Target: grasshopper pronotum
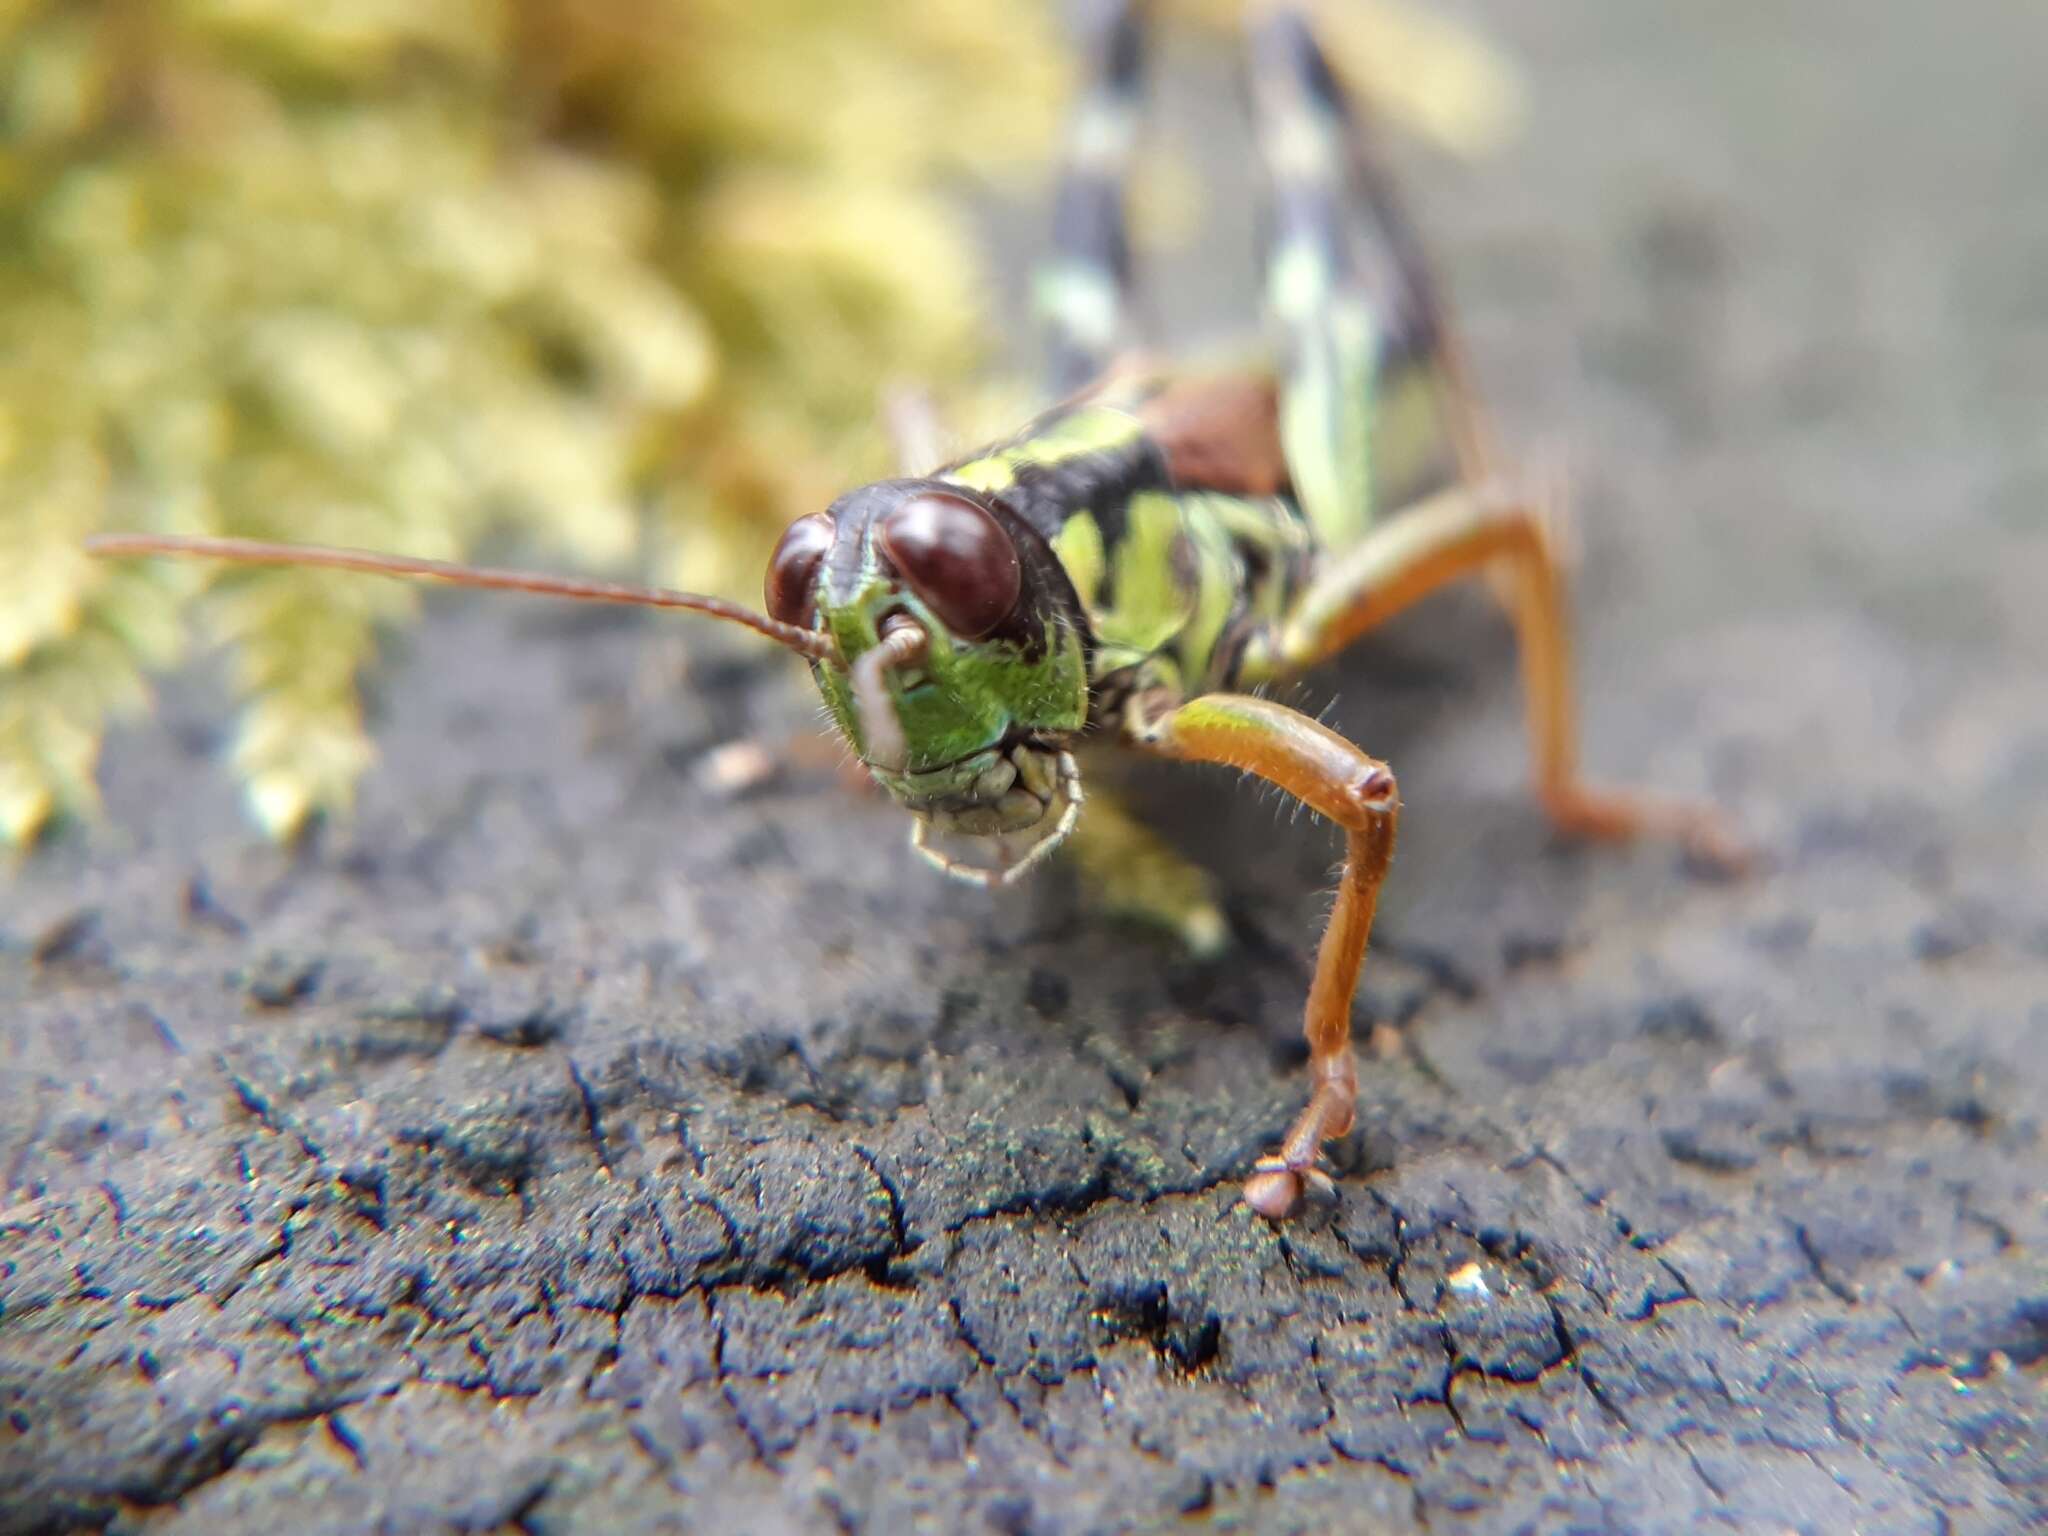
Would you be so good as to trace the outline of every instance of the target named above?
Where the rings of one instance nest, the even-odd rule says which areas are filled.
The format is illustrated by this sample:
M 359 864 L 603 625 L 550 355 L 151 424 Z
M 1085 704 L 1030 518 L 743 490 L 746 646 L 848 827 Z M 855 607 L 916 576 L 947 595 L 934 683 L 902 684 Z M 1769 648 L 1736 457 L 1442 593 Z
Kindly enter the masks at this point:
M 879 784 L 913 814 L 916 845 L 951 872 L 990 883 L 1014 877 L 1067 836 L 1082 806 L 1073 745 L 1091 735 L 1160 757 L 1231 765 L 1268 780 L 1344 829 L 1347 853 L 1306 1008 L 1311 1098 L 1278 1149 L 1252 1171 L 1244 1198 L 1269 1218 L 1291 1214 L 1319 1172 L 1320 1148 L 1352 1127 L 1357 1086 L 1349 1010 L 1394 845 L 1399 803 L 1393 771 L 1318 722 L 1250 691 L 1326 660 L 1372 627 L 1459 577 L 1495 573 L 1518 635 L 1538 798 L 1560 828 L 1604 838 L 1668 832 L 1715 859 L 1732 856 L 1711 814 L 1590 788 L 1580 777 L 1563 586 L 1541 507 L 1499 474 L 1447 314 L 1387 180 L 1371 159 L 1304 14 L 1285 4 L 1254 4 L 1247 23 L 1252 109 L 1273 192 L 1266 301 L 1275 348 L 1271 364 L 1202 372 L 1126 359 L 1129 280 L 1122 188 L 1140 108 L 1143 4 L 1105 3 L 1087 31 L 1093 80 L 1079 105 L 1056 209 L 1055 254 L 1039 283 L 1062 401 L 1010 439 L 934 470 L 861 486 L 788 528 L 766 573 L 766 615 L 701 595 L 300 546 L 124 533 L 93 542 L 101 555 L 177 554 L 255 563 L 316 565 L 590 600 L 689 609 L 745 625 L 806 657 L 833 719 Z

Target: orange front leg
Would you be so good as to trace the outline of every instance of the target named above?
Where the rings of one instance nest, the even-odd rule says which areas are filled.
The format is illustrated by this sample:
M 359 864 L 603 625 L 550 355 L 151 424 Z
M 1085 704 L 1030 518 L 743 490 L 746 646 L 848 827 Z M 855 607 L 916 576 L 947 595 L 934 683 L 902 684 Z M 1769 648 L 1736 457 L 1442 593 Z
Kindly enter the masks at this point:
M 1277 1220 L 1296 1211 L 1308 1183 L 1328 1184 L 1316 1164 L 1323 1143 L 1346 1134 L 1354 1124 L 1358 1077 L 1351 1041 L 1351 1006 L 1378 899 L 1392 858 L 1399 808 L 1393 771 L 1334 732 L 1302 714 L 1266 700 L 1238 695 L 1208 695 L 1134 722 L 1127 731 L 1134 745 L 1166 757 L 1232 766 L 1273 783 L 1346 830 L 1347 852 L 1334 908 L 1320 946 L 1303 1027 L 1310 1051 L 1312 1097 L 1275 1154 L 1263 1159 L 1245 1186 L 1245 1201 L 1261 1214 Z

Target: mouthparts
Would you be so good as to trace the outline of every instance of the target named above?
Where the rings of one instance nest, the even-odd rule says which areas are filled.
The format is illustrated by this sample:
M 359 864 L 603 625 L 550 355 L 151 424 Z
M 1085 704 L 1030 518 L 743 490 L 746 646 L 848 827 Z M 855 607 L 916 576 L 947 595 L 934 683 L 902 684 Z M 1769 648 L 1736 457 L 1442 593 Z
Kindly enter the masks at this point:
M 861 655 L 851 668 L 851 683 L 868 763 L 890 772 L 901 772 L 908 764 L 908 746 L 886 682 L 886 673 L 921 658 L 929 647 L 929 635 L 917 622 L 901 615 L 888 623 L 878 644 Z

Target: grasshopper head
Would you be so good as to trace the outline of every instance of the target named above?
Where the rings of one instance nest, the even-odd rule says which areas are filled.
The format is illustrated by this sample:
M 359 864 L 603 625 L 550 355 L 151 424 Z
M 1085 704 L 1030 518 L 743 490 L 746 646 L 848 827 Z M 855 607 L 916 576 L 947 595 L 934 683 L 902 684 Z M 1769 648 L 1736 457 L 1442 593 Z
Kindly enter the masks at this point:
M 914 841 L 935 863 L 967 878 L 991 882 L 1009 879 L 1065 836 L 1079 807 L 1079 783 L 1064 744 L 1087 723 L 1087 661 L 1072 588 L 1043 540 L 1003 508 L 951 483 L 911 479 L 879 482 L 845 494 L 827 512 L 800 519 L 786 532 L 769 566 L 766 601 L 774 618 L 827 635 L 833 654 L 812 663 L 828 711 L 879 783 L 920 819 Z

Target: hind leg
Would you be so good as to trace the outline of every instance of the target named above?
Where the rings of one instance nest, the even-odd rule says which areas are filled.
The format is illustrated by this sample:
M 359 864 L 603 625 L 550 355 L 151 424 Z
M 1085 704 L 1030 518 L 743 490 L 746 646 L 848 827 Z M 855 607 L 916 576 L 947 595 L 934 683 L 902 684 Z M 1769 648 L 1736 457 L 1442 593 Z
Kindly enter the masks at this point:
M 1272 229 L 1265 305 L 1282 347 L 1283 433 L 1305 509 L 1327 548 L 1347 548 L 1371 520 L 1376 502 L 1403 491 L 1418 493 L 1433 470 L 1476 482 L 1492 472 L 1491 432 L 1473 390 L 1447 302 L 1397 188 L 1375 152 L 1370 119 L 1344 97 L 1302 8 L 1254 0 L 1247 7 L 1246 36 L 1256 131 L 1272 186 Z
M 1580 836 L 1619 840 L 1645 834 L 1675 837 L 1695 857 L 1726 869 L 1740 869 L 1746 854 L 1717 810 L 1589 784 L 1580 767 L 1578 718 L 1565 585 L 1548 537 L 1548 521 L 1538 501 L 1494 487 L 1458 487 L 1406 509 L 1323 570 L 1296 601 L 1278 633 L 1276 671 L 1297 672 L 1342 650 L 1364 633 L 1461 577 L 1498 573 L 1518 640 L 1535 789 L 1542 806 L 1559 829 Z
M 1291 8 L 1254 4 L 1247 12 L 1247 44 L 1255 131 L 1271 185 L 1265 306 L 1280 352 L 1279 431 L 1295 494 L 1322 547 L 1347 548 L 1369 527 L 1374 508 L 1374 422 L 1383 356 L 1399 323 L 1386 284 L 1374 285 L 1346 198 L 1351 120 L 1307 25 Z
M 1471 389 L 1448 310 L 1388 176 L 1374 163 L 1305 19 L 1290 6 L 1255 5 L 1249 25 L 1260 133 L 1275 185 L 1276 225 L 1269 304 L 1289 345 L 1282 421 L 1289 464 L 1329 557 L 1279 626 L 1270 660 L 1273 673 L 1292 674 L 1333 655 L 1391 615 L 1461 576 L 1489 577 L 1517 629 L 1537 796 L 1557 826 L 1575 834 L 1617 839 L 1647 833 L 1675 836 L 1697 855 L 1725 867 L 1741 862 L 1740 847 L 1714 811 L 1590 786 L 1580 772 L 1578 720 L 1565 585 L 1550 530 L 1555 518 L 1545 500 L 1502 490 L 1482 412 Z M 1448 488 L 1375 519 L 1374 492 L 1384 466 L 1372 461 L 1390 437 L 1376 430 L 1410 370 L 1421 370 L 1457 472 Z
M 1048 369 L 1054 393 L 1064 396 L 1087 386 L 1128 344 L 1131 265 L 1125 210 L 1125 188 L 1142 111 L 1145 0 L 1095 0 L 1080 21 L 1078 42 L 1090 76 L 1071 118 L 1063 168 L 1055 196 L 1053 251 L 1035 277 L 1035 304 L 1047 333 Z

